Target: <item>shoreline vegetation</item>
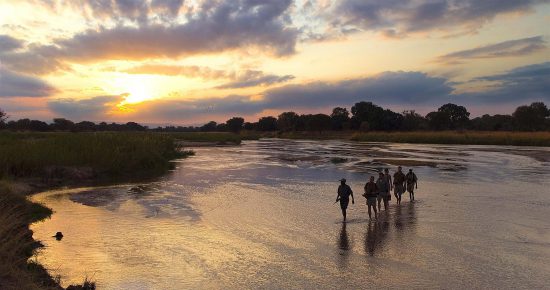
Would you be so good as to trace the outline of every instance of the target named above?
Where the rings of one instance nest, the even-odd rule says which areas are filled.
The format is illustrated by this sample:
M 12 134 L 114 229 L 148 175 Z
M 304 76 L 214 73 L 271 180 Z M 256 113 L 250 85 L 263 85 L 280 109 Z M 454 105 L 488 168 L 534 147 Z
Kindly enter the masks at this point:
M 193 151 L 187 151 L 177 144 L 175 137 L 164 134 L 141 132 L 53 133 L 24 133 L 0 132 L 0 259 L 0 289 L 62 289 L 60 277 L 53 277 L 38 263 L 31 259 L 35 250 L 41 246 L 40 242 L 33 239 L 29 224 L 48 218 L 52 213 L 51 209 L 39 204 L 29 201 L 28 196 L 34 193 L 63 186 L 74 186 L 102 184 L 156 177 L 165 173 L 173 167 L 172 160 L 193 155 Z M 82 285 L 71 285 L 66 289 L 95 289 L 95 284 L 84 277 Z

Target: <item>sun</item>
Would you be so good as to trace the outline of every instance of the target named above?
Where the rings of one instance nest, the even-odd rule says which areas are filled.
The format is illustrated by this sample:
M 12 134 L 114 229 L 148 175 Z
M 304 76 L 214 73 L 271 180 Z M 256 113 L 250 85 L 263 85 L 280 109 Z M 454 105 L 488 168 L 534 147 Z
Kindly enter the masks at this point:
M 119 103 L 119 107 L 124 105 L 141 103 L 141 102 L 153 100 L 157 98 L 158 92 L 155 88 L 157 83 L 155 79 L 151 76 L 143 75 L 126 75 L 115 78 L 113 85 L 113 89 L 124 98 L 122 102 Z

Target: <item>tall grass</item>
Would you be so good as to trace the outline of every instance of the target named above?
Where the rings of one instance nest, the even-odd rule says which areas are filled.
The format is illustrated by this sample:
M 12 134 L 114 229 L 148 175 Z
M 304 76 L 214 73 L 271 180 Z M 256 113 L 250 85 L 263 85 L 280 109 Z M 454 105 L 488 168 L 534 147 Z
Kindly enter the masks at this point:
M 481 145 L 505 145 L 528 146 L 550 146 L 550 132 L 495 132 L 473 131 L 455 132 L 457 131 L 446 131 L 436 132 L 431 131 L 427 132 L 379 132 L 355 133 L 350 139 L 357 141 L 380 142 L 415 143 L 438 144 L 458 144 Z
M 96 174 L 107 177 L 138 176 L 162 173 L 170 167 L 170 160 L 186 155 L 175 143 L 173 138 L 163 134 L 139 132 L 131 132 L 63 133 L 20 133 L 0 132 L 0 176 L 12 176 L 16 177 L 33 176 L 41 176 L 48 167 L 56 166 L 83 167 L 91 168 Z
M 178 141 L 203 142 L 225 143 L 229 143 L 240 144 L 241 142 L 241 138 L 239 134 L 232 133 L 226 132 L 176 132 L 172 133 L 160 133 Z

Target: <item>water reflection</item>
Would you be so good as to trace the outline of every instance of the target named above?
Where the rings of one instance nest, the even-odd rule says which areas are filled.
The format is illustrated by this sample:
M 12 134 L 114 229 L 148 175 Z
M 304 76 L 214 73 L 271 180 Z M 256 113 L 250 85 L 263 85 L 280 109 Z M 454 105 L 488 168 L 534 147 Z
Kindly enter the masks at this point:
M 344 269 L 347 268 L 349 255 L 350 255 L 351 246 L 349 237 L 347 231 L 347 223 L 343 222 L 340 230 L 338 242 L 339 265 L 340 269 Z

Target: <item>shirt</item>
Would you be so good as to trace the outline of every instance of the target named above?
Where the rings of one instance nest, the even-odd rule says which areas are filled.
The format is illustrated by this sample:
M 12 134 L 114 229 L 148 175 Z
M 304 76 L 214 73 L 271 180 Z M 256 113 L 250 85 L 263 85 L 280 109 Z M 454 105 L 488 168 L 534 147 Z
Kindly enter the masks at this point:
M 349 200 L 349 196 L 353 193 L 350 187 L 346 184 L 344 185 L 340 185 L 338 188 L 338 195 L 339 195 L 341 200 Z
M 376 185 L 378 189 L 378 192 L 384 192 L 382 193 L 389 192 L 389 183 L 385 177 L 381 177 L 383 178 L 379 178 L 376 182 Z
M 377 186 L 375 182 L 370 182 L 370 181 L 366 183 L 364 188 L 365 190 L 365 195 L 367 198 L 370 197 L 375 197 L 377 196 L 377 192 L 378 190 Z
M 401 185 L 402 185 L 405 180 L 405 176 L 401 171 L 400 173 L 399 171 L 394 174 L 394 184 Z
M 406 178 L 407 184 L 413 184 L 417 181 L 417 177 L 416 176 L 413 172 L 409 172 L 408 174 L 407 172 Z

